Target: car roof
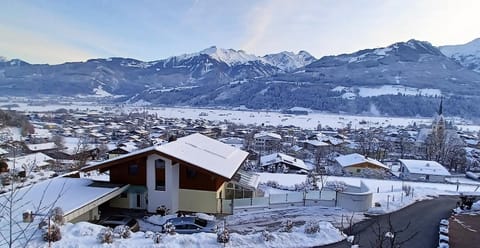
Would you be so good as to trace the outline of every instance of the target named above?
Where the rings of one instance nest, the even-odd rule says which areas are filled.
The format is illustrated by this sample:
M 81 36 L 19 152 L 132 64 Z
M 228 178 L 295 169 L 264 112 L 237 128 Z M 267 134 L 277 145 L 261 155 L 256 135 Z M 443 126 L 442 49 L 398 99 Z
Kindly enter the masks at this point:
M 184 222 L 193 223 L 195 221 L 196 217 L 175 217 L 177 218 L 172 218 L 166 221 L 169 222 L 170 222 L 174 224 L 176 223 L 180 223 Z

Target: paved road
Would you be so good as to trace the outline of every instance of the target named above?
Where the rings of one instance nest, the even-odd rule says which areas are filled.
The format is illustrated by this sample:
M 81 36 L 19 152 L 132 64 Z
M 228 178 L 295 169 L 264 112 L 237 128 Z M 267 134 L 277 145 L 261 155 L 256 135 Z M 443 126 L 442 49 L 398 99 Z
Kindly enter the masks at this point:
M 455 207 L 458 197 L 452 196 L 440 196 L 439 198 L 428 200 L 418 202 L 401 210 L 391 214 L 391 221 L 394 230 L 399 230 L 403 229 L 410 223 L 408 230 L 397 235 L 397 240 L 402 240 L 406 239 L 412 235 L 417 233 L 412 239 L 405 243 L 400 247 L 417 248 L 433 248 L 438 246 L 438 224 L 440 219 L 449 217 L 452 209 Z M 379 229 L 378 222 L 384 230 L 388 230 L 388 215 L 385 215 L 361 222 L 355 225 L 352 233 L 359 238 L 360 247 L 382 247 L 377 245 L 375 232 Z M 346 248 L 352 245 L 343 240 L 342 242 L 322 247 L 327 248 Z

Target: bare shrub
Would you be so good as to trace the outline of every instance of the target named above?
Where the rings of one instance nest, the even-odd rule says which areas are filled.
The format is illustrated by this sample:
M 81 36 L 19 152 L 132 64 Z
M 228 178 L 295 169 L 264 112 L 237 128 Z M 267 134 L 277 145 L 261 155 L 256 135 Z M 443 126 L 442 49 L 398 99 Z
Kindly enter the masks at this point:
M 101 230 L 97 237 L 101 244 L 105 243 L 109 244 L 113 243 L 114 234 L 111 227 L 106 227 Z

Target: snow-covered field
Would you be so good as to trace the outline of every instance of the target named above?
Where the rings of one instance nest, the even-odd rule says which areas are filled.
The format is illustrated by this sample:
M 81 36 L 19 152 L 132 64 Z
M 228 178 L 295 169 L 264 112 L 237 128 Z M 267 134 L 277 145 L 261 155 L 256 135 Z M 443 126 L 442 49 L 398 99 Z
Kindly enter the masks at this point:
M 137 111 L 142 112 L 146 110 L 151 113 L 157 113 L 160 117 L 175 118 L 198 119 L 204 119 L 214 121 L 222 121 L 226 120 L 233 123 L 262 125 L 261 124 L 278 126 L 279 125 L 285 126 L 292 125 L 308 129 L 316 129 L 319 123 L 324 127 L 328 126 L 334 128 L 343 128 L 350 124 L 352 128 L 362 128 L 385 126 L 391 125 L 398 126 L 405 126 L 415 123 L 419 125 L 423 124 L 427 125 L 431 125 L 431 118 L 417 118 L 366 116 L 343 115 L 339 114 L 331 114 L 314 111 L 310 111 L 308 115 L 292 115 L 269 111 L 257 111 L 242 109 L 233 110 L 221 109 L 213 109 L 182 107 L 177 108 L 173 107 L 136 107 L 132 105 L 120 106 L 116 106 L 102 105 L 90 103 L 74 103 L 58 104 L 42 106 L 32 106 L 20 102 L 18 107 L 12 109 L 30 112 L 38 112 L 53 111 L 62 108 L 95 111 L 99 111 L 111 106 L 115 111 L 127 113 Z M 463 129 L 480 130 L 480 125 L 474 125 L 464 120 L 460 120 L 456 119 L 454 124 Z M 12 102 L 0 102 L 0 105 L 7 104 L 12 104 Z

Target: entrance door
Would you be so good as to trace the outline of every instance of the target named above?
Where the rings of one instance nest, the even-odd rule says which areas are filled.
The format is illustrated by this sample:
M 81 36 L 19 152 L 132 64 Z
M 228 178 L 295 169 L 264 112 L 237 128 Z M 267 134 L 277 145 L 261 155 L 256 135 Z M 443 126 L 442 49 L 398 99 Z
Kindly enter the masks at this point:
M 130 205 L 129 207 L 133 209 L 146 209 L 146 198 L 145 193 L 130 193 L 129 199 L 130 197 L 129 205 Z

